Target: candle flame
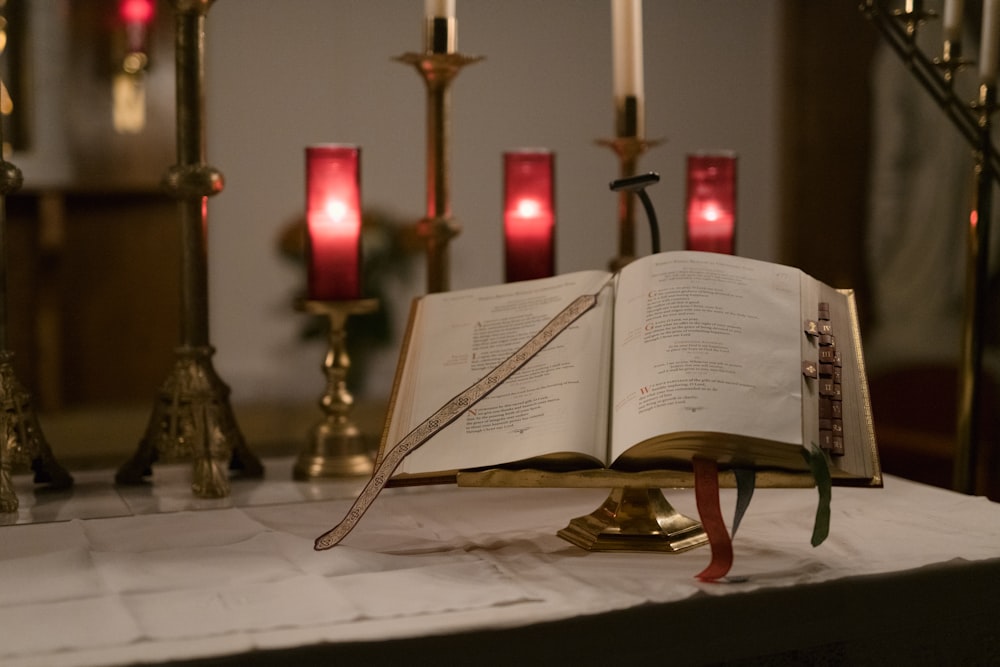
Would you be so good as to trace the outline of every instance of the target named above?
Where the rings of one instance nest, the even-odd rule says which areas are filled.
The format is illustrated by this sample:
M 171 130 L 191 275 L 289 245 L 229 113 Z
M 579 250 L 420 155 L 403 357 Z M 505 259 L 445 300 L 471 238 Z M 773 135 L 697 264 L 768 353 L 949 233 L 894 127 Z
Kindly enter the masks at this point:
M 533 199 L 523 199 L 518 202 L 517 211 L 517 215 L 524 217 L 537 217 L 542 210 L 538 201 Z
M 718 206 L 714 203 L 707 203 L 702 210 L 702 215 L 705 220 L 711 222 L 717 221 L 721 216 L 721 212 Z
M 343 222 L 347 215 L 348 210 L 346 205 L 341 200 L 329 200 L 325 207 L 325 212 L 329 219 L 335 223 Z

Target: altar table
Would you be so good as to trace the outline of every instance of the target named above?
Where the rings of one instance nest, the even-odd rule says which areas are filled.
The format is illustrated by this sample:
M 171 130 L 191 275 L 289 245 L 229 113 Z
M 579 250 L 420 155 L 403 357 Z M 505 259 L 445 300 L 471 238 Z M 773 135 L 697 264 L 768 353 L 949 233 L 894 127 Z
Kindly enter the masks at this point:
M 162 469 L 149 487 L 115 489 L 109 471 L 78 472 L 76 488 L 63 493 L 32 489 L 29 477 L 16 479 L 23 508 L 0 528 L 0 663 L 6 667 L 156 663 L 227 665 L 288 664 L 644 664 L 952 664 L 1000 664 L 1000 504 L 887 476 L 884 489 L 834 488 L 830 537 L 815 549 L 810 544 L 816 489 L 758 489 L 735 539 L 735 563 L 729 582 L 703 583 L 693 577 L 708 563 L 708 547 L 679 554 L 586 552 L 558 538 L 555 531 L 599 506 L 608 492 L 594 489 L 483 489 L 432 487 L 387 490 L 342 544 L 327 552 L 314 552 L 313 539 L 341 519 L 361 482 L 292 482 L 290 458 L 265 460 L 267 479 L 234 482 L 230 498 L 209 501 L 191 498 L 184 466 Z M 696 517 L 692 490 L 666 490 L 665 495 L 680 512 Z M 722 490 L 722 509 L 731 517 L 736 492 Z

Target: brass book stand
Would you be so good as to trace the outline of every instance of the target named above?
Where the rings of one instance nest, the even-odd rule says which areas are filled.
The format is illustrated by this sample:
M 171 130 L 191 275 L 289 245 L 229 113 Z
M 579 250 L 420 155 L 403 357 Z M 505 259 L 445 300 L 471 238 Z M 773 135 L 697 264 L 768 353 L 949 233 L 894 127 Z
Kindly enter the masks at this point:
M 614 488 L 601 506 L 590 514 L 572 519 L 568 526 L 556 534 L 575 545 L 588 550 L 632 550 L 681 552 L 708 543 L 708 538 L 700 523 L 677 512 L 664 497 L 660 489 L 626 486 Z
M 494 469 L 483 471 L 457 473 L 457 484 L 461 487 L 568 488 L 612 488 L 607 499 L 590 514 L 572 519 L 566 527 L 558 531 L 558 536 L 583 549 L 595 551 L 653 551 L 671 553 L 683 552 L 708 543 L 708 538 L 699 522 L 676 511 L 663 494 L 662 489 L 694 488 L 694 474 L 686 471 L 657 471 L 625 472 L 603 469 L 569 472 Z M 815 486 L 811 476 L 779 471 L 757 471 L 757 485 L 761 487 L 806 488 Z M 721 470 L 719 474 L 719 487 L 736 488 L 736 480 L 732 471 Z

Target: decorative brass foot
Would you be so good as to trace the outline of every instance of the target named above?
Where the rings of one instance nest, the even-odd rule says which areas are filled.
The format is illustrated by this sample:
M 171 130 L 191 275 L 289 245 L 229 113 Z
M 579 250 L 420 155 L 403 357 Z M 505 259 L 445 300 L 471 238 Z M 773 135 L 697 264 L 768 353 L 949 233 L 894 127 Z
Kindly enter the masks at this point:
M 11 475 L 21 469 L 31 468 L 34 472 L 34 481 L 58 489 L 67 488 L 73 485 L 73 477 L 57 463 L 43 434 L 32 406 L 30 395 L 17 379 L 12 366 L 13 353 L 2 350 L 0 354 L 0 404 L 3 408 L 0 417 L 0 513 L 17 512 L 19 501 L 13 487 Z
M 708 539 L 700 523 L 676 512 L 658 488 L 619 487 L 612 490 L 602 506 L 590 514 L 571 520 L 568 526 L 557 533 L 562 538 L 581 548 L 594 551 L 658 551 L 676 553 L 688 550 L 708 543 Z
M 335 416 L 327 416 L 324 420 L 315 426 L 310 433 L 308 448 L 299 454 L 293 470 L 293 478 L 301 481 L 325 478 L 360 477 L 371 475 L 373 468 L 373 459 L 368 453 L 362 433 L 353 423 L 343 421 Z
M 178 347 L 172 372 L 161 387 L 143 439 L 133 457 L 119 468 L 115 483 L 126 485 L 144 483 L 144 478 L 152 474 L 152 464 L 157 461 L 169 462 L 192 461 L 192 492 L 200 498 L 216 498 L 228 496 L 230 490 L 227 469 L 238 471 L 245 477 L 262 477 L 264 467 L 248 448 L 235 420 L 229 401 L 229 388 L 217 375 L 211 363 L 212 347 Z

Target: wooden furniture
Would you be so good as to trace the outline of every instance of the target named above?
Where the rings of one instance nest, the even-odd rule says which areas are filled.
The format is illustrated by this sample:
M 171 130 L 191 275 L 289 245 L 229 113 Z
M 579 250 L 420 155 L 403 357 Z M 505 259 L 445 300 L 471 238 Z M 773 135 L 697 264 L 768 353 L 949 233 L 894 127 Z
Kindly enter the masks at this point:
M 877 439 L 883 468 L 886 472 L 944 488 L 951 488 L 956 434 L 958 373 L 956 368 L 942 365 L 923 365 L 903 368 L 871 377 L 870 384 Z M 977 467 L 976 493 L 1000 501 L 1000 413 L 996 408 L 1000 403 L 1000 389 L 994 379 L 987 377 L 983 384 L 980 432 L 981 442 Z

